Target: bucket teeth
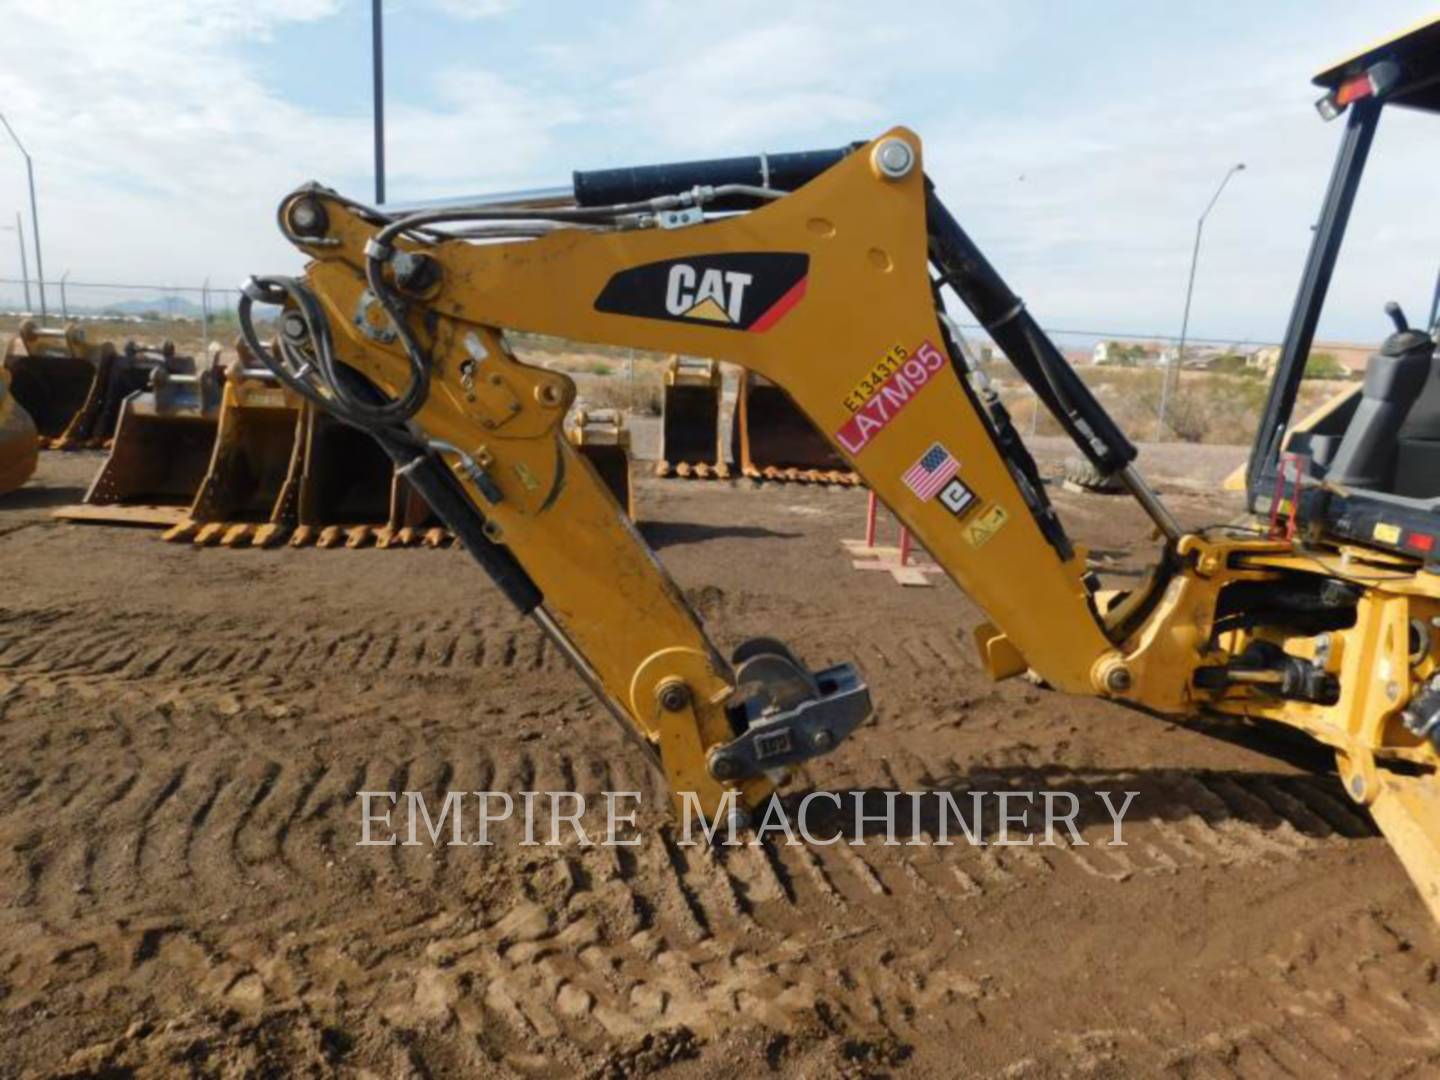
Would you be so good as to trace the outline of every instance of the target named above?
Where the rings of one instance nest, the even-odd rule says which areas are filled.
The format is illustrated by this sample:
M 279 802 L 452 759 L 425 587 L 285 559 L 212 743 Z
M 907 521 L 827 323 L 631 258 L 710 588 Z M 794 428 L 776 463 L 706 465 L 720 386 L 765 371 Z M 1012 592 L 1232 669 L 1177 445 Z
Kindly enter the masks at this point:
M 220 539 L 220 546 L 225 547 L 248 546 L 247 541 L 252 537 L 253 525 L 241 523 L 232 525 L 226 528 Z
M 345 532 L 344 546 L 348 549 L 364 547 L 371 539 L 373 530 L 370 526 L 360 525 L 349 528 Z
M 162 535 L 163 540 L 169 542 L 187 542 L 193 538 L 198 528 L 197 524 L 192 520 L 185 520 L 166 530 Z
M 254 529 L 253 546 L 264 548 L 279 546 L 285 538 L 286 532 L 284 526 L 274 523 L 267 523 Z
M 321 528 L 315 541 L 316 547 L 328 549 L 337 546 L 342 543 L 343 536 L 341 527 L 334 525 Z
M 684 478 L 709 478 L 710 472 L 721 460 L 719 430 L 722 375 L 718 364 L 712 360 L 701 360 L 675 355 L 670 358 L 664 378 L 662 405 L 660 462 L 656 469 L 657 476 L 675 475 Z
M 424 536 L 424 546 L 431 548 L 439 548 L 444 546 L 448 537 L 447 530 L 440 527 L 433 527 L 426 530 Z
M 828 472 L 839 470 L 843 461 L 835 450 L 780 387 L 749 371 L 741 371 L 730 435 L 731 456 L 746 477 L 771 481 L 820 483 Z
M 219 542 L 227 527 L 223 522 L 210 522 L 200 526 L 193 536 L 193 543 L 198 546 L 213 546 Z

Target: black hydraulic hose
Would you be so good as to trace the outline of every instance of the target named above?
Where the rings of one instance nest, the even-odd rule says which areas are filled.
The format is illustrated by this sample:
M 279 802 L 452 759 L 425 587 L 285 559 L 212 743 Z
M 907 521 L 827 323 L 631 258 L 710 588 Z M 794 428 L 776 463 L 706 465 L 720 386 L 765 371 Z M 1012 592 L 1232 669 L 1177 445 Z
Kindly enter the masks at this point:
M 741 185 L 787 192 L 795 190 L 836 164 L 852 151 L 853 146 L 832 149 L 792 152 L 676 163 L 574 172 L 572 178 L 575 200 L 581 208 L 643 200 L 703 186 Z M 764 200 L 752 196 L 738 195 L 715 201 L 711 208 L 722 210 L 742 209 L 761 205 Z
M 402 397 L 391 400 L 358 398 L 347 390 L 349 385 L 335 359 L 329 323 L 313 294 L 293 277 L 253 277 L 242 292 L 237 312 L 242 338 L 248 347 L 284 384 L 352 425 L 368 430 L 401 424 L 419 410 L 429 393 L 430 377 L 428 359 L 417 349 L 406 351 L 411 367 L 411 381 Z M 302 355 L 298 347 L 283 333 L 278 336 L 277 347 L 285 358 L 283 362 L 261 343 L 253 327 L 252 309 L 255 302 L 277 305 L 292 304 L 295 312 L 305 323 L 308 354 Z M 298 375 L 308 367 L 315 369 L 331 396 L 321 395 L 314 385 Z
M 400 432 L 376 433 L 375 437 L 395 463 L 397 470 L 425 500 L 446 528 L 450 530 L 510 602 L 523 614 L 530 614 L 543 603 L 543 595 L 509 549 L 490 540 L 484 531 L 484 519 L 459 488 L 459 484 L 433 452 L 418 449 Z
M 1136 459 L 1137 451 L 1016 296 L 934 192 L 927 179 L 927 221 L 931 260 L 940 272 L 941 282 L 952 288 L 1086 456 L 1105 475 L 1114 474 Z

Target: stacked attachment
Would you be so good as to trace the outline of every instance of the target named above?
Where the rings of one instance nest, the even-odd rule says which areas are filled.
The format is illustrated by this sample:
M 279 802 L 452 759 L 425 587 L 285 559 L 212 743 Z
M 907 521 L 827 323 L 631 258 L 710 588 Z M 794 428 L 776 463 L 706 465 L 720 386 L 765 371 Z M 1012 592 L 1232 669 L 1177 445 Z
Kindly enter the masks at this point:
M 720 451 L 719 424 L 721 393 L 721 376 L 719 365 L 714 361 L 672 355 L 665 372 L 662 407 L 662 430 L 659 460 L 655 468 L 656 476 L 704 479 L 729 477 L 729 471 Z
M 760 375 L 742 369 L 739 377 L 731 436 L 731 456 L 742 474 L 749 479 L 858 486 L 859 478 L 782 389 Z
M 83 328 L 71 323 L 62 330 L 42 328 L 27 319 L 7 345 L 3 363 L 10 377 L 12 393 L 34 420 L 42 448 L 73 449 L 101 447 L 113 433 L 121 401 L 129 393 L 145 387 L 149 372 L 137 371 L 135 363 L 118 353 L 112 343 L 88 344 Z
M 567 431 L 568 438 L 595 470 L 632 522 L 638 519 L 635 512 L 634 495 L 630 477 L 631 437 L 619 410 L 607 409 L 577 410 Z
M 212 453 L 204 474 L 184 517 L 164 534 L 167 540 L 208 544 L 269 546 L 280 542 L 293 530 L 297 494 L 292 480 L 298 451 L 304 441 L 304 417 L 301 399 L 278 385 L 266 370 L 247 366 L 243 359 L 226 370 Z
M 37 464 L 38 444 L 35 426 L 29 415 L 10 392 L 9 375 L 0 367 L 0 495 L 21 487 L 34 472 Z
M 121 403 L 110 452 L 79 506 L 67 508 L 58 514 L 66 519 L 120 524 L 170 526 L 182 521 L 209 467 L 214 448 L 223 379 L 218 345 L 212 345 L 203 363 L 197 364 L 193 357 L 177 354 L 169 341 L 157 351 L 127 343 L 125 354 L 132 364 L 148 366 L 148 386 L 125 397 Z
M 729 461 L 738 473 L 754 481 L 794 482 L 857 486 L 859 478 L 782 389 L 763 377 L 743 369 L 739 373 L 729 439 Z M 665 372 L 660 456 L 654 470 L 658 476 L 691 479 L 728 479 L 733 473 L 719 438 L 723 377 L 717 362 L 673 355 Z
M 333 418 L 284 386 L 240 344 L 238 361 L 226 365 L 211 454 L 185 511 L 165 534 L 165 539 L 205 545 L 270 547 L 289 542 L 290 546 L 347 547 L 445 546 L 450 538 L 370 435 Z

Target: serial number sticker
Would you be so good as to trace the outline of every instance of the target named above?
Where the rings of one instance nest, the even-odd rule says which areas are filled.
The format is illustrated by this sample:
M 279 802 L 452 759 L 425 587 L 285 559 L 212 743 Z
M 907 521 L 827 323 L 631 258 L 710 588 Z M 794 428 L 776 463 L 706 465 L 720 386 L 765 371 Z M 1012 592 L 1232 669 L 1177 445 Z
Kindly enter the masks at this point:
M 993 505 L 963 529 L 965 538 L 974 548 L 982 547 L 992 539 L 1008 521 L 1008 514 L 1000 505 Z
M 1397 526 L 1381 522 L 1375 525 L 1373 531 L 1373 538 L 1384 543 L 1398 544 L 1401 537 L 1401 529 Z
M 851 455 L 859 454 L 878 433 L 882 431 L 946 365 L 945 355 L 927 341 L 923 344 L 880 384 L 873 393 L 835 434 L 836 441 Z
M 902 345 L 896 343 L 856 385 L 844 399 L 843 404 L 852 413 L 858 412 L 863 405 L 878 391 L 888 377 L 900 368 L 909 357 L 911 352 Z

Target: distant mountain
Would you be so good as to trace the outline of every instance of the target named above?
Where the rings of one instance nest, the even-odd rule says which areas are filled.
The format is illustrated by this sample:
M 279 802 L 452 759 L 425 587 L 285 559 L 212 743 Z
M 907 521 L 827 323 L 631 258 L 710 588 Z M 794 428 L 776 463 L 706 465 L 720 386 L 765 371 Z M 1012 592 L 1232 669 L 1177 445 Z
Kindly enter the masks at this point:
M 171 296 L 158 298 L 129 300 L 90 309 L 99 312 L 111 312 L 124 315 L 141 315 L 152 312 L 163 315 L 169 315 L 199 317 L 203 310 L 201 305 L 184 297 Z

